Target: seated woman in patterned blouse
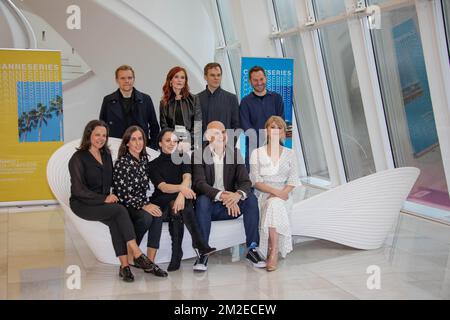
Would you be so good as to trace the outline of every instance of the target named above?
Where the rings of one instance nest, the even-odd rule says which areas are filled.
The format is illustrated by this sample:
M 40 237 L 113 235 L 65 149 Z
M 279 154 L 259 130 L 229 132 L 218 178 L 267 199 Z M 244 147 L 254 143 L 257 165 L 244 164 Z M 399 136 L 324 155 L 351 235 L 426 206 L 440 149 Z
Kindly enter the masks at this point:
M 290 222 L 289 217 L 292 210 L 292 202 L 291 191 L 300 184 L 296 162 L 296 158 L 293 150 L 284 147 L 282 143 L 286 136 L 286 131 L 287 127 L 285 122 L 280 116 L 271 116 L 265 124 L 267 144 L 253 151 L 250 158 L 250 177 L 256 189 L 260 211 L 260 238 L 259 247 L 262 253 L 267 255 L 267 263 L 266 267 L 267 271 L 274 271 L 277 267 L 278 257 L 279 251 L 283 258 L 292 250 L 292 243 Z
M 148 230 L 147 252 L 147 256 L 153 263 L 152 267 L 148 269 L 144 269 L 144 272 L 153 274 L 159 277 L 167 277 L 167 272 L 161 269 L 158 265 L 154 264 L 156 254 L 159 247 L 162 227 L 162 213 L 160 207 L 150 202 L 148 195 L 149 187 L 148 166 L 149 162 L 145 147 L 147 143 L 144 131 L 138 126 L 131 126 L 124 133 L 118 154 L 118 159 L 114 166 L 113 179 L 114 190 L 119 199 L 119 203 L 126 207 L 134 224 L 137 245 L 142 241 L 144 235 Z

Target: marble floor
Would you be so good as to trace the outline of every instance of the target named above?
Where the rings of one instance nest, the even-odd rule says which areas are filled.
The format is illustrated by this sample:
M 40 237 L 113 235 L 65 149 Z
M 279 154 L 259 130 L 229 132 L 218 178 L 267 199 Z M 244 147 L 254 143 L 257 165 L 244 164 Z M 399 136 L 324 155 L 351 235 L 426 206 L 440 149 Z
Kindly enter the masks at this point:
M 430 221 L 406 214 L 401 214 L 398 225 L 381 249 L 369 251 L 358 250 L 322 240 L 298 241 L 288 258 L 280 262 L 278 270 L 272 273 L 254 269 L 246 263 L 241 251 L 241 261 L 232 262 L 230 249 L 221 251 L 210 257 L 209 270 L 205 273 L 194 273 L 192 269 L 193 259 L 183 261 L 181 270 L 169 274 L 168 278 L 161 279 L 134 269 L 135 283 L 124 283 L 117 275 L 118 267 L 97 262 L 93 255 L 58 206 L 44 208 L 0 209 L 0 299 L 450 299 L 450 226 Z M 67 273 L 69 266 L 78 266 L 81 272 L 80 289 L 73 288 L 72 275 Z M 367 273 L 371 266 L 379 271 L 380 288 L 368 289 L 375 275 Z

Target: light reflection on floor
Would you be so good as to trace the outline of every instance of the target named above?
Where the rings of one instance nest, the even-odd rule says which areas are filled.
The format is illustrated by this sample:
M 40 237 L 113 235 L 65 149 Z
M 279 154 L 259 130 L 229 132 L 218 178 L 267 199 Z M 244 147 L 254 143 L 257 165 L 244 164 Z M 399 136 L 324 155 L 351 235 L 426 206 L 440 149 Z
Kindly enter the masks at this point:
M 317 240 L 297 243 L 292 253 L 281 262 L 277 271 L 269 273 L 263 270 L 255 270 L 243 261 L 231 262 L 230 250 L 223 250 L 211 257 L 208 272 L 199 274 L 192 271 L 193 259 L 183 261 L 181 270 L 171 274 L 164 280 L 134 269 L 136 281 L 132 283 L 123 283 L 117 275 L 117 267 L 97 262 L 90 251 L 58 207 L 36 211 L 0 209 L 0 299 L 450 299 L 450 227 L 405 214 L 400 215 L 398 231 L 390 235 L 384 248 L 368 251 L 357 250 L 327 241 Z M 81 290 L 69 290 L 66 284 L 67 277 L 66 270 L 69 265 L 78 265 L 81 271 Z M 372 290 L 367 289 L 367 267 L 375 265 L 381 270 L 381 288 Z

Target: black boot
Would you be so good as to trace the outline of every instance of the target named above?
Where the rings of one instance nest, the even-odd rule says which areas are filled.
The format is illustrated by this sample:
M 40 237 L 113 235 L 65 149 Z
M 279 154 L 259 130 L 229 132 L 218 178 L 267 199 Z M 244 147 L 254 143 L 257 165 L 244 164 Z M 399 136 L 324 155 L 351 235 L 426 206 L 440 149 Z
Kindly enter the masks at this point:
M 181 261 L 183 254 L 182 248 L 182 244 L 184 233 L 184 226 L 181 215 L 171 215 L 169 222 L 169 232 L 171 236 L 172 242 L 172 251 L 171 260 L 169 265 L 167 269 L 168 272 L 179 270 Z

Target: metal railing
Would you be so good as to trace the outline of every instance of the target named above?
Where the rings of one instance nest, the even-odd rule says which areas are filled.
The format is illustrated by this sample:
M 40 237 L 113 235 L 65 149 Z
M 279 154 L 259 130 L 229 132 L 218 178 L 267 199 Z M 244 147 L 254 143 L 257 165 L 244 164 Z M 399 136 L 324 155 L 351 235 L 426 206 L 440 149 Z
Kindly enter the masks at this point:
M 10 7 L 17 16 L 24 27 L 28 38 L 29 45 L 29 49 L 37 49 L 37 39 L 33 29 L 29 21 L 28 20 L 18 7 L 10 0 L 6 0 L 5 3 L 10 6 Z

